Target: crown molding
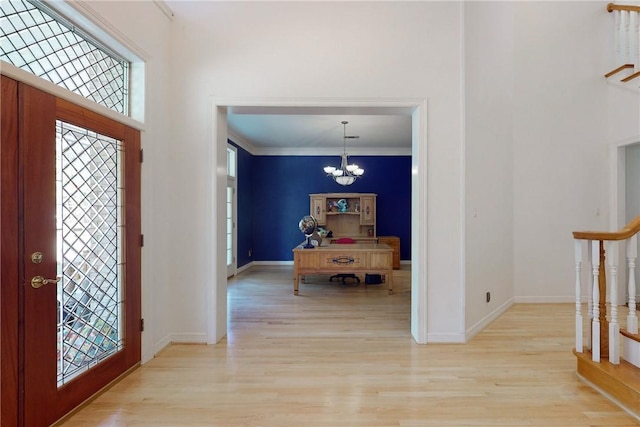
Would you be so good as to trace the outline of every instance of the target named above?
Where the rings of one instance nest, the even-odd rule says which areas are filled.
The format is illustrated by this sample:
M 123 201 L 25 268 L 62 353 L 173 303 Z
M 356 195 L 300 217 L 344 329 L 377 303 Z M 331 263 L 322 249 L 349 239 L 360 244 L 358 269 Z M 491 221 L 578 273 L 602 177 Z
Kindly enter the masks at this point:
M 163 13 L 170 21 L 173 21 L 174 13 L 166 3 L 164 0 L 153 0 L 153 2 Z
M 246 151 L 253 155 L 256 155 L 257 148 L 252 144 L 240 136 L 236 133 L 228 129 L 227 130 L 227 138 Z
M 344 151 L 340 148 L 323 148 L 274 147 L 258 147 L 245 139 L 233 131 L 228 128 L 227 133 L 228 139 L 252 155 L 257 156 L 341 156 Z M 348 155 L 351 156 L 411 156 L 411 148 L 377 148 L 373 149 L 364 147 L 365 148 L 354 148 L 349 150 Z
M 343 150 L 339 148 L 301 148 L 289 147 L 285 148 L 281 147 L 267 147 L 257 149 L 254 155 L 271 156 L 336 156 L 340 157 L 343 153 Z M 351 157 L 364 156 L 411 156 L 411 148 L 355 148 L 349 150 L 347 154 Z

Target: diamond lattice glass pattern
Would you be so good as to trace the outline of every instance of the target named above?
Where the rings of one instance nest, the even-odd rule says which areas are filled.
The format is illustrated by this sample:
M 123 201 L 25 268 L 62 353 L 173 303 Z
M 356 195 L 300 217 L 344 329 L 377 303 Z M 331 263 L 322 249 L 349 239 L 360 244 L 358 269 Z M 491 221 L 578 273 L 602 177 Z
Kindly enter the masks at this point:
M 77 29 L 56 18 L 36 2 L 32 3 L 24 0 L 0 1 L 0 59 L 109 108 L 123 114 L 128 114 L 128 77 L 129 63 L 100 47 Z
M 65 123 L 57 121 L 57 173 L 58 273 L 63 279 L 58 287 L 58 386 L 63 385 L 80 373 L 121 349 L 123 344 L 121 329 L 123 303 L 122 298 L 122 226 L 121 222 L 122 196 L 121 170 L 122 164 L 122 146 L 120 141 Z

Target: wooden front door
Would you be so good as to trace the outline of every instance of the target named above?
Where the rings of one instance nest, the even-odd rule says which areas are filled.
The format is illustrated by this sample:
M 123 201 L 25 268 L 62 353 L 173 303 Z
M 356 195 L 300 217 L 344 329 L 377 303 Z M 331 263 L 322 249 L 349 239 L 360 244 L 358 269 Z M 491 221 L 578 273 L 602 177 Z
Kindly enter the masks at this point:
M 13 115 L 17 132 L 7 135 L 15 141 L 7 141 L 3 130 L 2 154 L 14 152 L 7 147 L 14 146 L 17 166 L 12 177 L 14 187 L 3 181 L 2 204 L 4 219 L 15 215 L 17 228 L 16 247 L 2 246 L 3 266 L 9 250 L 18 251 L 17 282 L 1 284 L 14 290 L 6 292 L 19 304 L 14 314 L 3 299 L 1 307 L 3 316 L 18 316 L 18 322 L 9 321 L 4 324 L 18 326 L 16 348 L 5 348 L 3 336 L 14 336 L 3 330 L 2 360 L 17 360 L 18 372 L 1 372 L 17 380 L 17 425 L 47 426 L 59 419 L 140 361 L 140 137 L 138 131 L 27 85 L 3 77 L 2 115 Z M 15 188 L 17 196 L 15 208 L 4 199 L 10 195 L 5 188 Z M 4 398 L 6 391 L 3 385 L 3 412 L 12 399 Z

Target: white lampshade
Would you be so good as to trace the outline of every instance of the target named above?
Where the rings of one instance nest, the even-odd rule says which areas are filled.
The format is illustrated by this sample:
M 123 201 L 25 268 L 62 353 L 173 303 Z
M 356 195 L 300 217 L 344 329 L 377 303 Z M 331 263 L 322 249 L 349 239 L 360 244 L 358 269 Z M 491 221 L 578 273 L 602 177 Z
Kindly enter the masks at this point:
M 352 165 L 348 165 L 346 168 L 349 172 L 353 172 L 358 169 L 358 165 L 354 164 L 350 164 Z
M 361 168 L 357 168 L 353 173 L 354 175 L 359 176 L 363 175 L 364 171 L 365 170 Z
M 340 169 L 337 169 L 332 172 L 333 176 L 334 176 L 338 177 L 343 175 L 344 173 L 344 171 Z
M 355 181 L 355 177 L 351 176 L 339 176 L 335 178 L 335 181 L 339 184 L 344 186 L 349 185 L 350 185 Z
M 331 166 L 328 166 L 324 167 L 324 169 L 325 173 L 329 174 L 334 173 L 332 172 L 336 170 L 336 168 Z

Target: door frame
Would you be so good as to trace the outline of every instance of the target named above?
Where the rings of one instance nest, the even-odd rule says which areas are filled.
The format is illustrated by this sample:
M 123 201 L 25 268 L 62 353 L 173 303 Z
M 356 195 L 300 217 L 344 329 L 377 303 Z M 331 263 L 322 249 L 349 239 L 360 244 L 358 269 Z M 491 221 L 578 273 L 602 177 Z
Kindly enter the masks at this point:
M 640 135 L 638 135 L 610 144 L 609 149 L 609 226 L 611 230 L 619 230 L 627 224 L 626 217 L 626 150 L 628 146 L 634 145 L 640 143 Z M 618 304 L 626 304 L 628 296 L 628 288 L 626 252 L 624 245 L 620 245 L 618 256 L 618 287 L 617 291 L 618 299 Z
M 225 223 L 226 187 L 226 148 L 228 139 L 227 120 L 227 110 L 231 107 L 269 107 L 292 108 L 303 107 L 355 109 L 359 108 L 396 109 L 402 108 L 412 112 L 412 180 L 411 227 L 412 231 L 411 264 L 411 333 L 415 341 L 420 344 L 427 344 L 427 324 L 428 314 L 427 233 L 428 229 L 427 214 L 427 104 L 428 98 L 401 98 L 390 100 L 370 99 L 306 99 L 284 100 L 280 98 L 248 98 L 211 98 L 211 128 L 209 150 L 210 177 L 207 181 L 211 187 L 212 200 L 208 210 L 210 228 L 207 238 L 207 247 L 211 248 L 210 258 L 216 261 L 209 265 L 206 276 L 214 278 L 209 283 L 207 298 L 207 343 L 212 344 L 219 342 L 227 333 L 227 292 L 225 244 L 218 231 L 226 229 Z
M 0 425 L 19 426 L 22 410 L 19 400 L 19 368 L 18 361 L 22 358 L 21 341 L 19 334 L 19 308 L 22 304 L 21 287 L 9 285 L 19 283 L 20 272 L 19 257 L 21 250 L 19 243 L 19 222 L 18 183 L 15 178 L 18 174 L 18 114 L 1 114 L 0 159 L 0 250 L 1 256 L 0 273 L 0 340 L 3 344 L 0 348 Z M 6 78 L 2 75 L 2 100 L 17 106 L 18 92 L 18 81 Z

